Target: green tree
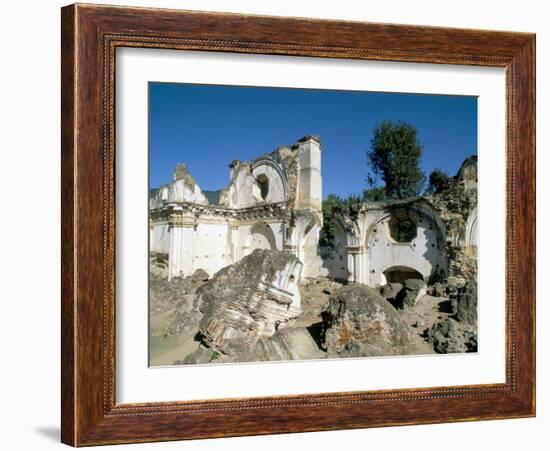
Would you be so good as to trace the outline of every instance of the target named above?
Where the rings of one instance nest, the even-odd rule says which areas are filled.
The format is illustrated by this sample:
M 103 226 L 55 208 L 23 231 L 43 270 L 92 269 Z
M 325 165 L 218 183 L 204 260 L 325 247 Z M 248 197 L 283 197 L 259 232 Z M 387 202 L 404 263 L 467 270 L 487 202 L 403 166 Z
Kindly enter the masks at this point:
M 374 128 L 371 143 L 371 149 L 366 153 L 373 173 L 384 181 L 386 194 L 389 199 L 403 199 L 415 197 L 421 194 L 426 178 L 419 165 L 420 159 L 424 149 L 418 139 L 417 130 L 414 126 L 401 121 L 396 123 L 391 121 L 383 121 Z
M 449 188 L 450 178 L 448 174 L 440 169 L 436 168 L 430 173 L 429 178 L 429 182 L 427 192 L 430 193 L 439 193 Z
M 363 200 L 362 196 L 355 194 L 350 195 L 346 198 L 341 198 L 340 196 L 333 194 L 329 194 L 322 204 L 323 222 L 323 227 L 320 234 L 319 243 L 322 246 L 333 246 L 335 238 L 335 227 L 334 218 L 335 214 L 341 214 L 349 217 L 352 219 L 356 219 L 362 206 Z
M 374 187 L 363 189 L 363 197 L 364 201 L 377 202 L 382 202 L 387 200 L 387 197 L 385 187 L 380 186 L 378 187 L 374 186 Z
M 333 219 L 334 214 L 343 210 L 344 206 L 344 201 L 338 196 L 334 194 L 330 194 L 322 203 L 323 227 L 320 234 L 319 243 L 322 246 L 333 246 L 335 235 L 335 227 Z

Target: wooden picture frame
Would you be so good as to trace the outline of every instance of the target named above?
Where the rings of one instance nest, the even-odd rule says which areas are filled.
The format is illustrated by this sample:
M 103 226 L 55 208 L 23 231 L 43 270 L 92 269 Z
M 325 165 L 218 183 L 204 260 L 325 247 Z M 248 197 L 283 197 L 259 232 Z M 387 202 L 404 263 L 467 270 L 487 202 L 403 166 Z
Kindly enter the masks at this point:
M 188 439 L 402 425 L 526 417 L 535 416 L 535 38 L 534 34 L 306 19 L 75 4 L 62 8 L 62 341 L 61 348 L 62 420 L 62 442 L 75 446 Z M 115 155 L 114 128 L 115 50 L 119 47 L 135 47 L 303 56 L 501 67 L 506 69 L 506 382 L 501 384 L 409 389 L 254 398 L 166 402 L 139 404 L 118 404 L 115 399 Z

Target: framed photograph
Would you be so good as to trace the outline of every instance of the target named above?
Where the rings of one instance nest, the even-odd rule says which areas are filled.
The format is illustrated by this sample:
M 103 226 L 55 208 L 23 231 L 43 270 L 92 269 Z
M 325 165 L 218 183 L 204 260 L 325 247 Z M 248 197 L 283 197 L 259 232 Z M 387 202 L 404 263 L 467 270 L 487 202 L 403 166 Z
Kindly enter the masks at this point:
M 535 416 L 535 38 L 534 34 L 77 4 L 62 10 L 62 442 L 77 446 L 524 417 Z

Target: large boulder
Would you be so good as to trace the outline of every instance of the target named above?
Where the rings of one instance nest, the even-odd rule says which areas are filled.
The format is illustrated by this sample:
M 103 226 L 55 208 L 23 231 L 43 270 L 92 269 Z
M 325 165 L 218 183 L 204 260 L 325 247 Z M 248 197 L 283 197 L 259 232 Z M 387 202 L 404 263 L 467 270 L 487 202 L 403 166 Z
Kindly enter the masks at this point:
M 285 329 L 279 330 L 271 337 L 258 340 L 253 348 L 239 348 L 232 357 L 233 361 L 241 362 L 248 361 L 270 361 L 320 359 L 326 357 L 326 353 L 321 350 L 310 333 L 307 328 L 300 328 L 290 327 Z
M 432 287 L 431 294 L 432 296 L 437 297 L 445 297 L 447 288 L 445 284 L 441 282 L 435 282 Z
M 231 355 L 244 349 L 254 347 L 260 339 L 273 336 L 277 330 L 286 326 L 301 313 L 299 283 L 303 265 L 294 255 L 284 252 L 258 249 L 234 264 L 224 268 L 217 273 L 196 292 L 194 303 L 196 309 L 203 313 L 199 326 L 199 331 L 203 344 L 223 354 Z
M 160 253 L 150 253 L 149 268 L 150 274 L 155 277 L 160 278 L 168 278 L 168 254 Z
M 466 347 L 455 320 L 449 318 L 434 324 L 428 331 L 428 340 L 433 346 L 435 351 L 442 354 L 451 353 L 461 353 L 466 352 Z
M 276 332 L 272 337 L 258 339 L 254 345 L 246 346 L 240 346 L 238 342 L 228 345 L 224 354 L 214 349 L 201 346 L 192 353 L 188 355 L 181 361 L 176 361 L 175 364 L 195 364 L 273 361 L 308 360 L 326 358 L 326 353 L 319 348 L 307 328 L 300 328 L 290 327 Z
M 325 328 L 323 342 L 329 356 L 340 357 L 351 357 L 401 355 L 410 353 L 412 346 L 408 325 L 401 317 L 398 311 L 380 295 L 376 289 L 360 284 L 354 284 L 338 289 L 331 298 L 325 311 L 322 315 Z
M 452 318 L 447 318 L 435 324 L 428 331 L 428 340 L 433 346 L 435 351 L 442 354 L 453 353 L 477 352 L 477 333 L 476 329 L 468 326 L 465 327 Z
M 208 281 L 209 277 L 208 273 L 203 269 L 199 267 L 190 277 L 191 281 L 196 284 L 200 284 L 205 282 Z
M 458 289 L 456 293 L 451 296 L 451 304 L 457 320 L 461 322 L 468 323 L 473 325 L 477 324 L 477 282 L 475 280 L 467 282 L 463 287 Z
M 151 272 L 149 277 L 150 309 L 151 313 L 161 313 L 175 308 L 178 311 L 187 311 L 191 309 L 195 292 L 204 282 L 206 273 L 206 281 L 209 275 L 202 269 L 198 269 L 192 276 L 184 277 L 175 277 L 170 280 L 164 277 Z
M 399 306 L 406 309 L 414 307 L 422 297 L 426 295 L 427 291 L 427 287 L 426 283 L 422 280 L 418 279 L 407 279 L 403 284 L 403 288 L 397 296 L 396 301 Z
M 400 283 L 388 283 L 381 286 L 379 290 L 382 297 L 391 302 L 395 303 L 396 299 L 404 286 Z

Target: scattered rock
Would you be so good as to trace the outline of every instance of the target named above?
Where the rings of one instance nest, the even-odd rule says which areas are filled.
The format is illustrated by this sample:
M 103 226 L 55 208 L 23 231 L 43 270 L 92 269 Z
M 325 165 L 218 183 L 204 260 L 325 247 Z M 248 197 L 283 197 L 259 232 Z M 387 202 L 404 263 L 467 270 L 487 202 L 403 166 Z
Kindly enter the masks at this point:
M 373 288 L 359 284 L 354 284 L 338 289 L 331 298 L 325 312 L 322 315 L 325 329 L 323 344 L 329 356 L 340 357 L 391 355 L 400 355 L 409 353 L 411 348 L 411 340 L 409 334 L 409 327 L 394 308 Z
M 432 295 L 435 297 L 444 297 L 446 294 L 446 285 L 440 282 L 436 282 L 432 287 Z
M 450 353 L 465 352 L 466 348 L 459 335 L 457 326 L 455 321 L 449 318 L 434 324 L 428 332 L 428 340 L 433 346 L 435 351 L 443 354 Z
M 467 352 L 477 352 L 478 350 L 478 339 L 477 330 L 468 328 L 464 332 L 465 343 L 467 350 Z
M 199 268 L 190 276 L 192 282 L 197 283 L 197 284 L 202 283 L 208 281 L 209 277 L 208 273 L 203 269 Z
M 171 314 L 173 319 L 163 333 L 170 336 L 174 336 L 182 334 L 193 334 L 197 332 L 200 319 L 202 315 L 193 306 L 194 298 L 196 290 L 204 283 L 205 277 L 208 278 L 208 274 L 203 269 L 198 269 L 193 275 L 185 278 L 175 277 L 169 281 L 165 278 L 161 278 L 150 275 L 150 304 L 152 313 L 158 313 L 167 312 L 173 310 Z
M 182 334 L 188 335 L 193 334 L 197 332 L 199 328 L 199 323 L 202 316 L 200 312 L 192 309 L 188 309 L 180 308 L 176 313 L 174 320 L 170 324 L 167 330 L 167 335 L 174 336 Z
M 380 287 L 380 293 L 382 297 L 391 302 L 394 303 L 403 286 L 401 283 L 387 283 L 387 284 Z
M 397 296 L 396 301 L 399 307 L 405 309 L 414 307 L 421 298 L 425 295 L 427 291 L 427 287 L 426 283 L 422 280 L 418 279 L 408 279 L 403 283 L 403 287 Z
M 199 346 L 195 351 L 185 357 L 182 361 L 177 361 L 173 364 L 204 364 L 213 362 L 217 358 L 219 354 L 215 351 L 209 348 L 203 346 Z
M 428 331 L 428 340 L 433 346 L 435 351 L 443 354 L 452 353 L 477 352 L 477 332 L 473 329 L 469 328 L 463 329 L 457 321 L 451 318 L 448 318 L 435 324 Z
M 468 282 L 466 285 L 459 289 L 457 291 L 451 298 L 452 307 L 458 321 L 473 324 L 477 324 L 477 282 L 474 280 Z
M 450 289 L 454 291 L 455 289 L 457 290 L 465 286 L 466 282 L 466 279 L 462 277 L 453 276 L 449 276 L 447 280 L 447 284 Z
M 194 303 L 195 308 L 204 314 L 199 325 L 199 332 L 205 345 L 222 353 L 230 355 L 238 350 L 255 346 L 259 339 L 273 336 L 278 329 L 286 326 L 288 322 L 301 314 L 299 284 L 303 264 L 293 255 L 285 252 L 258 249 L 236 263 L 222 269 L 197 291 Z
M 199 277 L 192 276 L 183 278 L 179 277 L 173 277 L 170 281 L 165 277 L 159 276 L 152 272 L 149 277 L 150 307 L 151 313 L 155 313 L 164 312 L 173 308 L 186 311 L 192 308 L 192 301 L 195 292 L 203 283 Z
M 149 266 L 151 275 L 157 278 L 167 278 L 168 274 L 168 254 L 158 253 L 150 253 L 150 262 Z

